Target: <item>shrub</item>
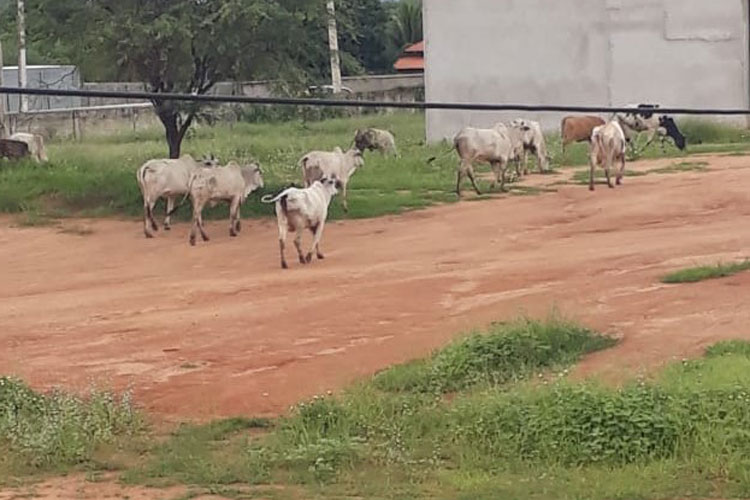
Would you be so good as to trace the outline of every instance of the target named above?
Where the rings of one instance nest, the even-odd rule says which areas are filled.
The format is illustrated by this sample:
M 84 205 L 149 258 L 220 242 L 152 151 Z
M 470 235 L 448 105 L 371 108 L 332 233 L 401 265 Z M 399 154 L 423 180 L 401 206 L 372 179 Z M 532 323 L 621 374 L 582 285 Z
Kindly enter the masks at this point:
M 0 449 L 25 465 L 40 469 L 80 463 L 88 460 L 98 445 L 111 442 L 118 436 L 136 433 L 142 425 L 139 415 L 133 408 L 128 393 L 118 399 L 109 393 L 93 391 L 84 399 L 57 391 L 44 395 L 36 392 L 20 381 L 7 377 L 0 377 Z

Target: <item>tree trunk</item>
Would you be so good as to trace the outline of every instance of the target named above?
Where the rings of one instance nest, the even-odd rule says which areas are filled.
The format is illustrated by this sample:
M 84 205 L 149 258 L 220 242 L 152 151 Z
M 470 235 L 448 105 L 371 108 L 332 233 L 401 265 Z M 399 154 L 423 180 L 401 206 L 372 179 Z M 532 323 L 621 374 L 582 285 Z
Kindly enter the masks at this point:
M 165 125 L 166 137 L 169 149 L 169 158 L 176 159 L 180 157 L 181 151 L 181 145 L 183 136 L 179 132 L 177 128 L 176 123 L 172 125 Z
M 168 109 L 164 109 L 160 104 L 155 104 L 156 112 L 165 129 L 165 135 L 169 150 L 169 158 L 176 159 L 180 157 L 181 151 L 181 145 L 184 133 L 180 133 L 180 130 L 178 126 L 178 112 Z

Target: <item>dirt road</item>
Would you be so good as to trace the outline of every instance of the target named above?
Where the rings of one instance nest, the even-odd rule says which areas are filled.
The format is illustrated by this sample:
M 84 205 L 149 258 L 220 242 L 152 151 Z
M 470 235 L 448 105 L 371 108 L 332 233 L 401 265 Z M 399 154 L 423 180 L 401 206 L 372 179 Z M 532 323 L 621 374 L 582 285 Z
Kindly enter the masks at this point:
M 521 314 L 544 315 L 554 307 L 588 325 L 624 338 L 620 346 L 589 358 L 577 368 L 579 374 L 597 373 L 611 379 L 628 377 L 673 359 L 698 354 L 704 346 L 723 338 L 750 335 L 750 274 L 693 285 L 668 286 L 658 283 L 661 274 L 680 267 L 750 256 L 750 157 L 707 157 L 711 171 L 626 178 L 624 187 L 609 191 L 604 185 L 591 194 L 584 186 L 556 185 L 557 193 L 465 203 L 379 219 L 331 223 L 322 241 L 327 260 L 285 271 L 279 269 L 274 221 L 247 222 L 239 239 L 229 239 L 225 220 L 208 224 L 213 241 L 190 249 L 184 223 L 150 241 L 143 238 L 138 221 L 66 221 L 63 226 L 82 226 L 92 234 L 62 234 L 59 228 L 13 228 L 8 218 L 0 226 L 0 372 L 17 374 L 38 387 L 58 385 L 81 390 L 93 383 L 121 389 L 129 387 L 146 408 L 168 419 L 275 414 L 302 398 L 336 389 L 388 365 L 424 355 L 462 331 Z M 646 170 L 676 163 L 669 160 L 628 166 Z M 554 176 L 533 176 L 531 183 L 555 183 Z

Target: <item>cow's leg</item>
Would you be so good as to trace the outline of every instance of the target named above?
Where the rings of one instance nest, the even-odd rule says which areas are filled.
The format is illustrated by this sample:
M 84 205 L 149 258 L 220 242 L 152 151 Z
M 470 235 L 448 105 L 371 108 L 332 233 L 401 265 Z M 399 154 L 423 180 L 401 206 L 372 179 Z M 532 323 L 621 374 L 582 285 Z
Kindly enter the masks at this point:
M 616 181 L 617 185 L 621 185 L 624 174 L 625 164 L 625 156 L 623 153 L 619 158 L 620 165 Z
M 277 218 L 279 233 L 279 243 L 281 266 L 284 269 L 288 269 L 288 265 L 285 256 L 285 244 L 287 236 L 288 228 L 288 220 L 281 209 L 281 208 L 277 201 L 276 213 L 277 211 Z
M 490 191 L 494 191 L 497 185 L 500 181 L 500 170 L 498 162 L 492 161 L 490 164 L 491 170 L 494 176 L 493 180 L 490 186 Z
M 539 173 L 543 173 L 547 171 L 548 167 L 548 163 L 546 147 L 536 147 L 537 160 L 537 164 Z
M 342 183 L 342 203 L 344 211 L 348 213 L 347 191 L 347 185 L 348 183 L 344 182 L 346 183 Z
M 236 197 L 231 200 L 230 207 L 230 236 L 235 237 L 238 235 L 239 231 L 238 227 L 239 223 L 240 197 Z
M 158 228 L 153 216 L 153 204 L 149 201 L 144 201 L 144 233 L 147 238 L 153 238 L 153 234 L 151 233 L 150 228 L 157 232 Z
M 594 191 L 595 189 L 594 184 L 594 180 L 596 165 L 597 153 L 593 149 L 593 144 L 592 148 L 589 154 L 590 175 L 589 182 L 589 190 Z
M 499 161 L 500 169 L 499 168 L 500 175 L 500 192 L 507 192 L 505 185 L 506 181 L 506 173 L 509 165 L 507 161 L 503 160 Z
M 645 151 L 651 144 L 655 138 L 657 133 L 658 133 L 658 128 L 653 128 L 655 129 L 650 130 L 649 135 L 647 141 L 643 147 L 642 147 L 641 151 Z
M 613 162 L 613 155 L 614 153 L 610 151 L 606 154 L 605 163 L 605 174 L 607 182 L 609 188 L 615 188 L 611 181 L 610 169 L 611 169 Z
M 525 148 L 524 150 L 523 157 L 523 175 L 527 175 L 529 174 L 528 163 L 528 153 Z
M 301 244 L 302 232 L 302 228 L 299 228 L 296 233 L 294 243 L 298 253 L 299 261 L 301 264 L 305 264 L 309 261 L 306 260 L 302 250 Z
M 194 214 L 197 222 L 197 226 L 200 232 L 203 241 L 209 241 L 209 237 L 206 232 L 204 227 L 204 223 L 202 217 L 202 210 L 205 204 L 200 203 L 197 208 L 197 218 Z
M 457 169 L 457 175 L 456 188 L 455 192 L 460 199 L 461 196 L 461 182 L 463 174 L 463 163 L 461 163 Z
M 166 196 L 166 213 L 164 221 L 164 230 L 168 231 L 171 230 L 171 215 L 170 215 L 174 208 L 175 198 L 172 196 Z
M 477 183 L 476 182 L 473 167 L 470 167 L 470 168 L 467 173 L 468 176 L 475 191 L 477 195 L 481 195 L 482 194 L 478 187 Z
M 313 241 L 310 252 L 307 255 L 306 259 L 308 263 L 312 261 L 312 255 L 313 249 L 316 253 L 317 258 L 321 260 L 324 259 L 324 256 L 320 250 L 320 242 L 322 237 L 325 221 L 323 221 L 318 224 L 311 227 L 311 231 L 313 234 Z
M 199 223 L 200 215 L 202 210 L 202 206 L 200 206 L 193 199 L 193 214 L 190 234 L 189 237 L 189 242 L 193 247 L 196 243 L 196 236 L 199 229 Z

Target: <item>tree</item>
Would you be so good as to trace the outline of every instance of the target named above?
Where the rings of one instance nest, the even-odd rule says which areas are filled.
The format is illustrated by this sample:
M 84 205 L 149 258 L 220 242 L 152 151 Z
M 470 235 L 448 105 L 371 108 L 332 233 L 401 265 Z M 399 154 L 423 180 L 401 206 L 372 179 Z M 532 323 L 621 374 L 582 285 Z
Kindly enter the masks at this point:
M 337 8 L 339 13 L 339 23 L 345 23 L 340 31 L 340 46 L 345 53 L 349 54 L 369 73 L 388 71 L 393 62 L 387 52 L 387 31 L 389 19 L 389 14 L 387 9 L 380 0 L 337 0 Z M 342 20 L 343 15 L 346 19 Z
M 206 94 L 220 81 L 245 77 L 286 76 L 291 79 L 298 78 L 305 73 L 302 47 L 311 42 L 305 38 L 304 16 L 320 5 L 316 0 L 30 0 L 29 5 L 37 13 L 28 17 L 40 24 L 33 30 L 49 44 L 64 41 L 75 64 L 83 56 L 108 58 L 126 80 L 144 82 L 149 91 L 157 93 L 179 93 Z M 152 101 L 156 113 L 164 127 L 170 158 L 179 157 L 183 138 L 203 108 L 198 104 L 178 102 L 155 97 Z M 321 32 L 313 45 L 323 46 L 326 32 Z
M 401 0 L 393 6 L 390 21 L 388 28 L 388 34 L 391 47 L 398 54 L 409 45 L 423 40 L 423 32 L 422 7 L 421 0 Z

